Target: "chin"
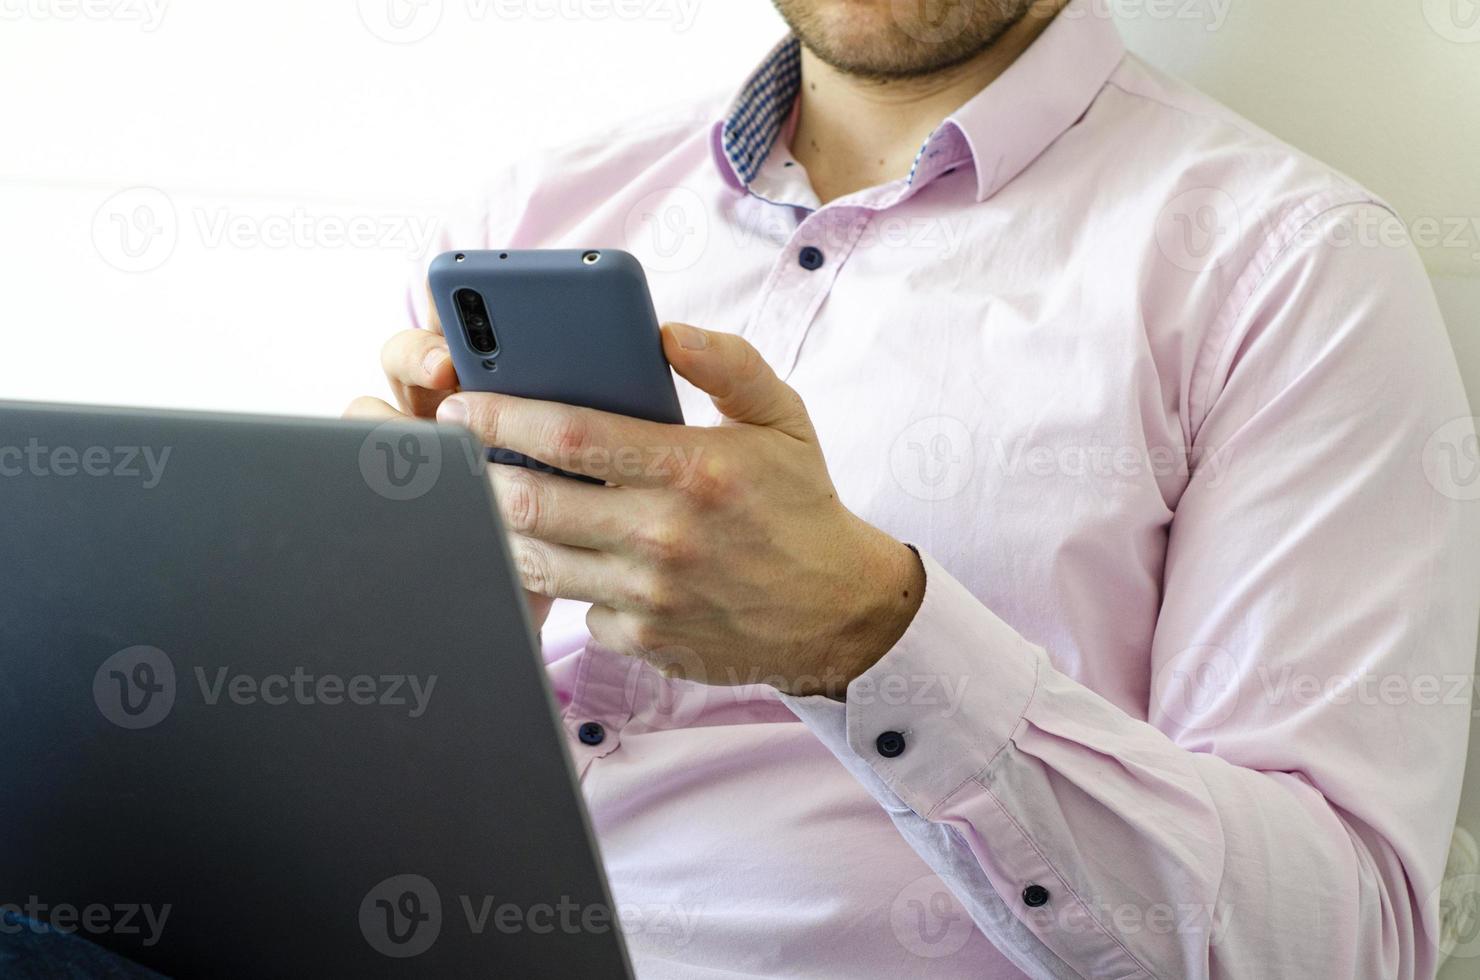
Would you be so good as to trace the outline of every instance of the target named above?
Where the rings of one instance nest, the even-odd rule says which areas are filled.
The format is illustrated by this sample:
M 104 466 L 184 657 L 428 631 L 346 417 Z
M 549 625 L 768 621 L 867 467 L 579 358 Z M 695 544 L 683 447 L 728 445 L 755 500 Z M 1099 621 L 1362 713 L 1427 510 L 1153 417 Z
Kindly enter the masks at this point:
M 927 74 L 961 61 L 984 49 L 1024 13 L 1030 0 L 870 0 L 775 0 L 776 6 L 792 30 L 821 61 L 850 73 L 883 77 L 905 77 Z

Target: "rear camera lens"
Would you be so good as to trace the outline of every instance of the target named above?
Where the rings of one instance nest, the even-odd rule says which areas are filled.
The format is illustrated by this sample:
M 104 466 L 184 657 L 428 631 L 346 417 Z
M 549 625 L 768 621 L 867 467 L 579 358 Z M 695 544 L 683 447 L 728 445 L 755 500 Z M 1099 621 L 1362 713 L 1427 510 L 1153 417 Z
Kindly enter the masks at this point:
M 464 332 L 472 348 L 480 354 L 489 355 L 497 351 L 497 339 L 492 328 L 492 322 L 484 301 L 480 293 L 472 289 L 460 289 L 455 295 L 455 301 Z

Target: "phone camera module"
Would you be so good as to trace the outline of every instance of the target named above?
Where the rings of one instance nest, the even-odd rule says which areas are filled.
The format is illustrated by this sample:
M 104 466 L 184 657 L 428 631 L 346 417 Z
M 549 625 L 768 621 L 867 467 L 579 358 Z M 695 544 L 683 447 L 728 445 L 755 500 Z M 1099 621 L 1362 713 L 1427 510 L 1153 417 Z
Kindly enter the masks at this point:
M 494 354 L 498 348 L 497 339 L 493 329 L 491 317 L 481 294 L 475 290 L 463 288 L 456 292 L 455 301 L 464 332 L 474 350 L 480 354 L 487 355 Z

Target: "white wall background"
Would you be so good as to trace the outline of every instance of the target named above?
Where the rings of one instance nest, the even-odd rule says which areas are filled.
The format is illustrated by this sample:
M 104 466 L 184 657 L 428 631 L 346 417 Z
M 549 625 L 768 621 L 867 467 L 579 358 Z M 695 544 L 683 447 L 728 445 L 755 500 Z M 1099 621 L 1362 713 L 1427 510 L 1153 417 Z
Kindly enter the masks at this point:
M 403 325 L 399 300 L 406 264 L 418 251 L 432 214 L 474 186 L 496 163 L 607 119 L 734 84 L 783 30 L 766 0 L 0 0 L 0 397 L 334 415 L 356 394 L 384 390 L 376 355 L 383 338 Z M 1191 79 L 1280 135 L 1346 170 L 1394 202 L 1421 240 L 1473 396 L 1480 396 L 1480 2 L 1461 0 L 1113 0 L 1127 40 L 1153 62 Z M 1480 834 L 1480 779 L 1471 778 L 1464 820 Z M 1449 976 L 1473 976 L 1474 958 L 1455 963 Z
M 384 392 L 377 354 L 381 341 L 403 325 L 400 297 L 409 259 L 435 211 L 469 192 L 497 163 L 605 121 L 734 84 L 785 30 L 766 0 L 250 0 L 0 0 L 0 397 L 335 415 L 357 394 Z M 139 255 L 124 252 L 126 228 Z M 346 228 L 364 236 L 346 244 Z

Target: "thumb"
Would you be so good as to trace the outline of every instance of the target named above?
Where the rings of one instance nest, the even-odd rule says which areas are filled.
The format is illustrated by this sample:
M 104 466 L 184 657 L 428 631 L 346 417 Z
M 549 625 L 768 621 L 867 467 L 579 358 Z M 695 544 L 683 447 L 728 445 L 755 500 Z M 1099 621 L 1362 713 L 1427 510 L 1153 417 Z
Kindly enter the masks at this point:
M 801 398 L 792 388 L 780 380 L 754 347 L 742 338 L 732 334 L 708 331 L 682 323 L 666 323 L 662 329 L 664 351 L 670 363 L 680 376 L 710 395 L 717 409 L 730 420 L 775 428 L 798 439 L 815 441 L 815 433 Z

